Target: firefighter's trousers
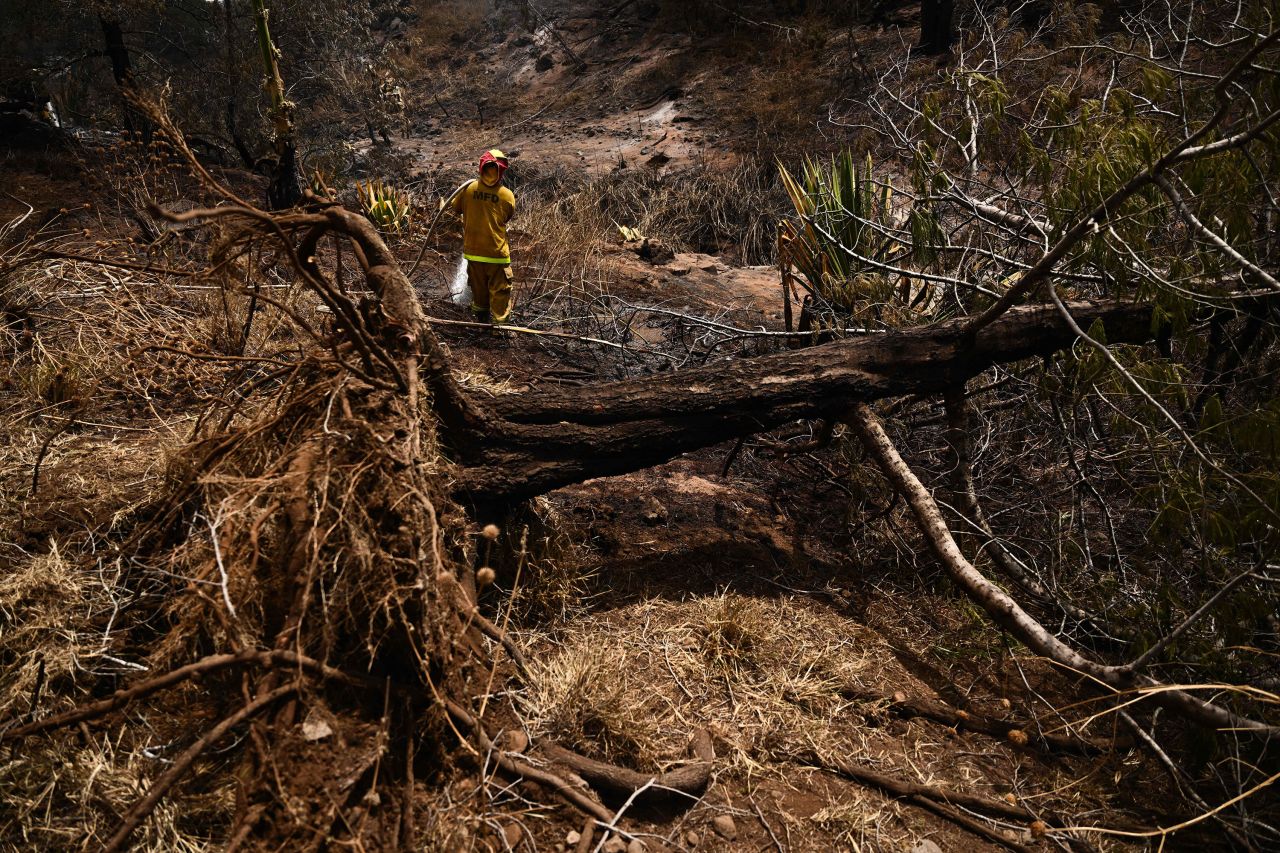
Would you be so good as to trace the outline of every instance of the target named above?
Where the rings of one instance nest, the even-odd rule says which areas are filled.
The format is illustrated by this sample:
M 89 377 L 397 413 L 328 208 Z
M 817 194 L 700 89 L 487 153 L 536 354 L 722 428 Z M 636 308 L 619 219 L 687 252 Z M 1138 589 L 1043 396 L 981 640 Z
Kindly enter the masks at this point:
M 468 281 L 472 295 L 471 310 L 478 316 L 487 315 L 492 323 L 504 323 L 509 316 L 512 305 L 512 287 L 513 273 L 509 264 L 498 264 L 468 260 Z

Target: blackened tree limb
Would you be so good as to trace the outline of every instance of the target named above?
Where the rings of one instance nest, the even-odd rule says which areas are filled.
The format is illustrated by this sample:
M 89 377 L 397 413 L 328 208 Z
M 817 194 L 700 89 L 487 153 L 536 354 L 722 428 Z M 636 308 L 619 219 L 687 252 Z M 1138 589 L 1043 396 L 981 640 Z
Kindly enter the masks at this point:
M 840 417 L 853 403 L 906 395 L 939 393 L 995 365 L 1048 354 L 1071 346 L 1078 338 L 1049 305 L 1013 309 L 967 340 L 964 319 L 867 338 L 837 341 L 810 348 L 627 381 L 502 398 L 488 404 L 491 417 L 480 452 L 466 459 L 457 474 L 455 495 L 472 504 L 520 500 L 591 478 L 626 473 L 660 464 L 687 452 L 765 431 L 800 418 Z M 1152 310 L 1148 305 L 1113 302 L 1074 303 L 1070 311 L 1085 327 L 1100 320 L 1110 343 L 1143 343 L 1151 338 Z

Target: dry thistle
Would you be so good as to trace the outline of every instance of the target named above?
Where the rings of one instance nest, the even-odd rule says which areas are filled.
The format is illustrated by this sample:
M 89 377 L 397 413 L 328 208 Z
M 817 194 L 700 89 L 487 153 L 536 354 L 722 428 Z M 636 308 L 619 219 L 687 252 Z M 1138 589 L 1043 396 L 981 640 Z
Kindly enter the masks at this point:
M 487 566 L 479 569 L 476 575 L 476 580 L 478 587 L 483 588 L 493 583 L 495 577 L 495 573 L 493 569 Z
M 490 523 L 484 527 L 482 532 L 484 537 L 492 542 L 497 539 L 500 533 L 499 527 L 495 524 Z

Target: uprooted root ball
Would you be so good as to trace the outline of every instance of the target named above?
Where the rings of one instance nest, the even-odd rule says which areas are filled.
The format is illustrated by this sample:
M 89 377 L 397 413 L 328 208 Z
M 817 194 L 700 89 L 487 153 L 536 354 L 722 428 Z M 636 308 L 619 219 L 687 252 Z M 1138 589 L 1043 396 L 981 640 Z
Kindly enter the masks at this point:
M 272 834 L 334 822 L 338 811 L 326 803 L 356 798 L 362 812 L 376 811 L 379 781 L 373 768 L 394 738 L 403 757 L 413 730 L 431 730 L 440 720 L 407 711 L 437 690 L 457 694 L 466 674 L 464 636 L 449 555 L 459 550 L 447 531 L 461 529 L 461 515 L 438 493 L 430 423 L 403 397 L 365 385 L 340 372 L 320 369 L 315 377 L 295 383 L 283 403 L 236 430 L 216 433 L 189 447 L 179 487 L 159 511 L 139 569 L 178 578 L 163 619 L 168 626 L 150 660 L 160 670 L 208 652 L 266 648 L 291 652 L 349 673 L 386 692 L 372 701 L 353 702 L 342 690 L 328 698 L 320 685 L 308 682 L 277 711 L 276 722 L 302 721 L 303 727 L 266 742 L 256 737 L 250 759 L 257 777 L 274 779 L 258 792 L 260 811 L 274 810 Z M 275 669 L 254 678 L 254 694 L 277 688 L 295 676 Z

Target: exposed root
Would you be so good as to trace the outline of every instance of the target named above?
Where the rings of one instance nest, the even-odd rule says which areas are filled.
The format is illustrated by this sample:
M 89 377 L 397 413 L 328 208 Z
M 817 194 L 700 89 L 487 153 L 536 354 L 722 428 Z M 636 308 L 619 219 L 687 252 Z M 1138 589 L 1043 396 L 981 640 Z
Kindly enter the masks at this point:
M 1016 744 L 1030 743 L 1049 751 L 1091 755 L 1103 754 L 1124 744 L 1102 742 L 1082 736 L 1075 736 L 1029 729 L 1019 723 L 985 716 L 954 708 L 941 701 L 920 697 L 897 695 L 893 697 L 882 697 L 866 692 L 845 691 L 845 695 L 863 702 L 884 705 L 885 712 L 904 719 L 917 718 L 928 719 L 961 730 L 972 731 Z
M 648 775 L 625 768 L 588 758 L 555 744 L 546 744 L 542 750 L 550 759 L 569 768 L 598 790 L 603 790 L 616 794 L 631 795 L 647 789 L 648 799 L 696 799 L 705 789 L 710 779 L 712 764 L 715 758 L 711 735 L 708 731 L 702 730 L 695 734 L 691 747 L 696 760 L 689 765 L 660 775 Z
M 480 747 L 490 753 L 500 768 L 514 778 L 524 778 L 539 784 L 580 811 L 598 820 L 609 821 L 614 817 L 607 808 L 567 780 L 551 772 L 538 768 L 498 748 L 480 723 L 460 705 L 449 700 L 445 700 L 446 707 L 453 718 L 475 737 Z

